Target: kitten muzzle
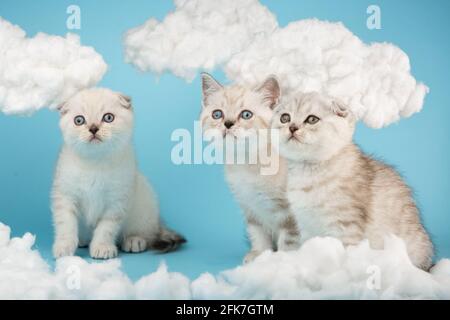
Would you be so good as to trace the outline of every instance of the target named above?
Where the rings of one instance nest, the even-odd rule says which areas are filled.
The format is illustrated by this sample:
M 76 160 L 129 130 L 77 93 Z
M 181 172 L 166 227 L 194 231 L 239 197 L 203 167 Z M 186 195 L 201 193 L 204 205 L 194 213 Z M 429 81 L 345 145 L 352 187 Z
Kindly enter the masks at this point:
M 89 141 L 91 142 L 96 141 L 94 142 L 99 142 L 103 141 L 95 134 L 100 130 L 99 127 L 96 125 L 91 125 L 89 128 L 89 132 L 93 133 Z
M 295 125 L 291 125 L 289 128 L 289 131 L 292 133 L 290 134 L 294 134 L 298 129 L 299 131 L 299 127 Z
M 90 132 L 95 136 L 96 133 L 100 130 L 98 126 L 94 125 L 92 125 L 89 129 Z
M 226 120 L 224 124 L 227 129 L 230 129 L 235 123 L 235 122 L 230 120 Z
M 101 138 L 100 138 L 94 134 L 95 135 L 92 135 L 89 141 L 90 142 L 102 142 Z
M 301 142 L 295 134 L 296 133 L 290 133 L 292 134 L 288 137 L 287 142 L 295 141 L 297 142 Z

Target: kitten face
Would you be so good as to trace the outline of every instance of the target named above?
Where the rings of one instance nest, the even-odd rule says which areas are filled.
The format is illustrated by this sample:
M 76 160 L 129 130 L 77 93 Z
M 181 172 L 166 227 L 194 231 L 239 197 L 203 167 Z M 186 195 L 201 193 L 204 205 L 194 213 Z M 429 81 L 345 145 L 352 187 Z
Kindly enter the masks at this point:
M 352 141 L 355 124 L 353 115 L 341 104 L 328 97 L 315 93 L 298 94 L 295 98 L 285 104 L 278 107 L 272 121 L 272 128 L 279 129 L 280 139 L 280 153 L 288 159 L 300 161 L 321 161 L 328 160 L 337 153 L 345 146 Z
M 200 119 L 204 131 L 214 129 L 223 137 L 228 136 L 236 138 L 247 136 L 255 130 L 270 128 L 270 121 L 273 113 L 272 109 L 278 100 L 280 93 L 280 89 L 277 81 L 274 77 L 270 77 L 258 88 L 254 90 L 243 86 L 235 85 L 223 87 L 211 76 L 207 74 L 202 74 L 203 106 Z
M 133 114 L 131 110 L 130 98 L 107 89 L 99 88 L 84 90 L 75 95 L 60 108 L 61 113 L 60 126 L 63 136 L 65 144 L 81 154 L 87 155 L 104 154 L 119 149 L 130 142 L 132 136 L 133 126 Z

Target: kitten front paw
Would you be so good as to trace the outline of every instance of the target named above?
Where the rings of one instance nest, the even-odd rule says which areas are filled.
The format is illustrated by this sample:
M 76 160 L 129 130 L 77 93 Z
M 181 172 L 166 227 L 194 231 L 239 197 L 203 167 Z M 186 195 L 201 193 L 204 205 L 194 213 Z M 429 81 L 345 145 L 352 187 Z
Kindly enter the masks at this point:
M 68 256 L 72 256 L 74 255 L 78 245 L 78 241 L 75 239 L 72 240 L 68 239 L 59 239 L 61 240 L 56 240 L 53 246 L 53 255 L 56 259 L 61 257 Z
M 145 251 L 147 248 L 147 241 L 143 238 L 136 236 L 129 236 L 131 237 L 126 237 L 123 241 L 121 245 L 121 249 L 125 252 L 130 252 L 137 253 Z
M 90 248 L 90 256 L 95 259 L 109 259 L 117 257 L 118 253 L 117 247 L 113 244 L 101 244 L 91 243 Z
M 261 254 L 261 253 L 262 252 L 253 250 L 249 252 L 248 252 L 244 258 L 243 263 L 246 264 L 251 262 L 256 259 L 255 258 Z

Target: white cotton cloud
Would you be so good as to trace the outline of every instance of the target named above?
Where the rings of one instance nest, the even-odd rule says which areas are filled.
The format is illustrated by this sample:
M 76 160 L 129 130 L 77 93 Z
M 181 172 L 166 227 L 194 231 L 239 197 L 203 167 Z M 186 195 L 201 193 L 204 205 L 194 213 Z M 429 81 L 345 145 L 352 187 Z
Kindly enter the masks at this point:
M 128 31 L 124 39 L 126 61 L 133 64 L 143 71 L 150 71 L 158 74 L 167 71 L 171 72 L 180 77 L 190 80 L 194 78 L 199 69 L 209 70 L 227 61 L 234 54 L 241 51 L 258 36 L 268 33 L 277 28 L 277 23 L 273 14 L 256 0 L 175 0 L 175 11 L 171 12 L 162 22 L 152 18 L 148 20 L 142 25 Z
M 112 260 L 102 263 L 89 263 L 79 257 L 68 257 L 62 258 L 57 261 L 55 270 L 52 270 L 48 264 L 33 247 L 35 239 L 31 234 L 27 233 L 22 237 L 10 238 L 10 228 L 0 223 L 0 299 L 130 299 L 135 298 L 135 292 L 134 285 L 126 275 L 120 269 L 120 260 Z
M 247 49 L 235 55 L 224 68 L 229 78 L 240 83 L 255 84 L 260 83 L 270 73 L 278 76 L 285 92 L 289 93 L 297 91 L 317 91 L 337 98 L 346 103 L 359 118 L 370 127 L 379 128 L 397 121 L 402 117 L 408 117 L 421 110 L 428 88 L 415 80 L 412 75 L 408 56 L 396 46 L 386 43 L 365 44 L 340 23 L 332 23 L 313 19 L 294 22 L 283 28 L 277 30 L 268 37 L 259 39 L 251 44 Z
M 401 49 L 391 44 L 385 43 L 365 44 L 340 23 L 333 23 L 313 19 L 294 22 L 265 38 L 261 38 L 254 42 L 245 50 L 232 57 L 225 67 L 225 71 L 230 79 L 241 83 L 254 85 L 261 82 L 270 73 L 278 76 L 285 92 L 289 93 L 297 91 L 307 92 L 316 91 L 336 97 L 349 105 L 355 114 L 370 127 L 379 128 L 397 121 L 402 117 L 408 117 L 421 110 L 428 88 L 414 79 L 410 72 L 409 58 Z
M 64 37 L 49 35 L 42 32 L 29 39 L 24 30 L 0 17 L 0 110 L 6 114 L 29 114 L 44 107 L 54 108 L 79 90 L 94 86 L 100 81 L 107 69 L 107 66 L 102 57 L 91 47 L 82 46 L 78 35 L 68 34 Z
M 173 272 L 169 272 L 167 266 L 163 263 L 156 272 L 143 277 L 135 284 L 136 292 L 136 298 L 141 299 L 152 300 L 156 299 L 161 300 L 186 300 L 191 298 L 190 282 L 188 278 L 180 273 Z
M 449 260 L 441 260 L 430 273 L 417 269 L 410 261 L 403 241 L 393 236 L 385 241 L 385 250 L 374 250 L 369 247 L 368 242 L 363 242 L 357 246 L 345 248 L 339 240 L 332 238 L 315 238 L 308 241 L 296 252 L 266 252 L 250 264 L 226 271 L 216 278 L 206 274 L 193 282 L 194 296 L 198 299 L 205 299 L 211 296 L 220 299 L 378 299 L 447 299 L 450 295 Z
M 162 264 L 159 269 L 134 283 L 121 271 L 119 259 L 96 263 L 89 263 L 79 257 L 67 257 L 59 259 L 53 271 L 45 261 L 33 247 L 35 238 L 29 233 L 20 238 L 10 238 L 10 228 L 0 223 L 0 299 L 335 299 L 339 298 L 354 299 L 450 299 L 450 260 L 444 259 L 438 262 L 429 273 L 416 268 L 409 259 L 403 241 L 395 237 L 386 238 L 384 250 L 372 250 L 366 241 L 356 246 L 345 248 L 339 240 L 331 238 L 315 238 L 308 241 L 297 251 L 289 252 L 265 252 L 252 263 L 224 271 L 216 276 L 206 273 L 192 281 L 181 273 L 168 272 L 166 264 Z
M 379 128 L 421 111 L 428 89 L 423 83 L 418 83 L 411 74 L 409 59 L 405 53 L 393 44 L 383 43 L 365 44 L 341 24 L 310 19 L 293 22 L 283 28 L 279 28 L 272 14 L 256 0 L 247 1 L 242 9 L 233 10 L 234 5 L 239 7 L 241 1 L 233 1 L 228 10 L 222 13 L 229 2 L 202 0 L 176 1 L 176 9 L 160 23 L 153 19 L 148 20 L 143 26 L 130 30 L 125 38 L 126 60 L 144 71 L 161 72 L 167 70 L 190 81 L 198 71 L 222 66 L 230 80 L 253 86 L 259 84 L 270 74 L 275 74 L 280 80 L 284 93 L 288 95 L 296 91 L 317 91 L 331 95 L 348 104 L 355 114 L 370 127 Z M 219 23 L 212 23 L 220 15 Z M 251 27 L 252 22 L 259 27 Z

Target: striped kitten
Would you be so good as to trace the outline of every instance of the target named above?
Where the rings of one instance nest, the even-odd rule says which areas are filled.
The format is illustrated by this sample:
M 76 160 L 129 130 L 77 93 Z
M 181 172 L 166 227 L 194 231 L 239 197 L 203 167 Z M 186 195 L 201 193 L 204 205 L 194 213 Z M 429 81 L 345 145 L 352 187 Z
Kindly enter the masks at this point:
M 331 236 L 341 239 L 345 245 L 355 244 L 367 238 L 373 248 L 382 248 L 384 235 L 395 234 L 405 241 L 410 258 L 416 266 L 426 270 L 432 265 L 433 247 L 429 237 L 421 223 L 418 210 L 412 197 L 410 189 L 394 169 L 362 153 L 352 141 L 355 125 L 355 120 L 351 113 L 340 104 L 316 93 L 298 94 L 298 97 L 277 108 L 271 126 L 280 130 L 280 152 L 288 161 L 288 170 L 287 197 L 299 224 L 302 242 L 314 236 Z
M 226 179 L 246 218 L 248 237 L 251 243 L 251 249 L 244 259 L 244 263 L 251 261 L 264 250 L 290 250 L 298 247 L 298 232 L 295 220 L 290 214 L 285 193 L 286 181 L 286 165 L 283 159 L 276 155 L 276 159 L 279 160 L 279 167 L 275 175 L 261 175 L 261 163 L 251 164 L 227 164 L 225 168 Z M 203 130 L 214 129 L 219 130 L 223 137 L 239 137 L 239 132 L 246 131 L 250 129 L 269 129 L 274 107 L 280 96 L 280 88 L 277 81 L 274 77 L 269 77 L 259 88 L 253 89 L 237 85 L 223 87 L 211 76 L 203 73 L 202 78 L 203 100 L 201 118 Z

